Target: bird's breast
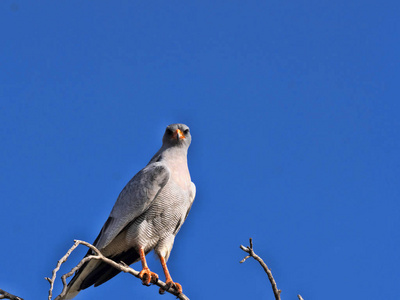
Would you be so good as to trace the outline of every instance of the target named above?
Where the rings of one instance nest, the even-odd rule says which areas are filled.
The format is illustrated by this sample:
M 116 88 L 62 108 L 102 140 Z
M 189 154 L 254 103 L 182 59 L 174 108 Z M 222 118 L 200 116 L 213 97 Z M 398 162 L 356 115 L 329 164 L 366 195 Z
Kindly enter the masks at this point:
M 190 188 L 191 183 L 191 179 L 187 163 L 186 161 L 183 161 L 179 164 L 177 164 L 173 166 L 169 167 L 170 173 L 170 178 L 169 182 L 176 184 L 181 189 L 184 191 L 189 190 Z

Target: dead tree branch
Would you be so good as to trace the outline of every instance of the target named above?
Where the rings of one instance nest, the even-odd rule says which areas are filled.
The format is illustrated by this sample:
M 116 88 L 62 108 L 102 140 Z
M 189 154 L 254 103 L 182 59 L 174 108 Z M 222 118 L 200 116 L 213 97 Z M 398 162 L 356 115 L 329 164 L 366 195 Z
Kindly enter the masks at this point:
M 281 292 L 280 288 L 279 290 L 271 272 L 271 271 L 261 257 L 254 253 L 253 246 L 253 242 L 251 237 L 249 240 L 250 246 L 246 247 L 240 244 L 240 248 L 248 254 L 245 258 L 239 262 L 241 263 L 245 262 L 248 258 L 252 257 L 257 261 L 258 261 L 263 268 L 264 270 L 267 274 L 272 287 L 273 292 L 276 300 L 281 300 L 280 296 Z M 298 296 L 299 300 L 303 300 L 303 299 L 299 294 Z
M 240 263 L 241 263 L 245 262 L 248 258 L 252 257 L 260 263 L 264 270 L 267 274 L 273 290 L 274 295 L 276 300 L 281 300 L 280 296 L 281 290 L 278 289 L 275 281 L 272 275 L 271 271 L 262 259 L 262 258 L 255 254 L 253 250 L 253 245 L 252 238 L 249 239 L 250 245 L 251 246 L 246 247 L 242 245 L 240 247 L 242 250 L 249 254 L 249 255 L 244 258 Z
M 73 251 L 81 244 L 93 250 L 95 254 L 88 256 L 84 258 L 69 272 L 65 274 L 61 277 L 63 284 L 63 289 L 60 295 L 56 299 L 65 295 L 67 291 L 67 285 L 66 279 L 74 274 L 78 270 L 83 266 L 83 264 L 90 260 L 95 259 L 101 260 L 122 272 L 128 273 L 138 278 L 139 278 L 139 271 L 134 270 L 123 262 L 118 263 L 106 257 L 94 246 L 84 241 L 79 240 L 75 240 L 73 245 L 63 257 L 59 260 L 55 269 L 53 270 L 51 279 L 47 277 L 45 278 L 50 284 L 50 288 L 49 293 L 48 300 L 52 300 L 52 295 L 56 274 L 59 270 L 61 266 L 68 258 Z M 179 299 L 184 300 L 190 300 L 187 296 L 182 293 L 178 293 L 178 291 L 172 287 L 166 291 L 174 295 Z M 167 289 L 165 282 L 159 280 L 154 284 L 162 288 Z
M 4 299 L 19 300 L 23 300 L 23 298 L 13 295 L 1 289 L 0 290 L 0 299 Z

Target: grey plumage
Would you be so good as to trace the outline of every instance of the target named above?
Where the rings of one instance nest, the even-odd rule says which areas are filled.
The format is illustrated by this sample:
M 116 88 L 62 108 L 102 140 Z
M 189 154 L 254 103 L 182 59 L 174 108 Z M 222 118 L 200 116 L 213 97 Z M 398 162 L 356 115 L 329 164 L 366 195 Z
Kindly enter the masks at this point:
M 189 128 L 183 124 L 170 124 L 164 134 L 162 147 L 153 157 L 148 164 L 131 179 L 121 192 L 108 218 L 94 244 L 104 255 L 118 262 L 122 260 L 128 265 L 140 260 L 140 250 L 146 254 L 152 250 L 162 259 L 167 261 L 173 246 L 175 236 L 185 220 L 194 200 L 196 189 L 190 177 L 187 162 L 187 153 L 191 140 Z M 117 275 L 119 271 L 102 262 L 92 260 L 81 268 L 69 283 L 66 295 L 58 300 L 71 299 L 77 295 L 79 291 L 92 285 L 97 286 Z M 168 269 L 165 276 L 169 276 Z

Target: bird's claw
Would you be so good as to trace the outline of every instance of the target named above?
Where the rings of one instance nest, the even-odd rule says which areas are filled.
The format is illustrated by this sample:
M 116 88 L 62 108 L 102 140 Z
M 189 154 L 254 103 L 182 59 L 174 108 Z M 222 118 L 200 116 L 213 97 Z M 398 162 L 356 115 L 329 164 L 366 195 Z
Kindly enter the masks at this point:
M 151 272 L 149 268 L 144 268 L 138 275 L 141 280 L 143 285 L 150 286 L 150 282 L 151 283 L 155 284 L 158 280 L 158 278 L 159 278 L 157 274 L 153 272 Z
M 164 294 L 167 291 L 172 287 L 180 294 L 182 293 L 182 286 L 178 283 L 172 281 L 172 280 L 170 281 L 166 281 L 165 286 L 166 287 L 160 287 L 159 292 L 160 294 Z

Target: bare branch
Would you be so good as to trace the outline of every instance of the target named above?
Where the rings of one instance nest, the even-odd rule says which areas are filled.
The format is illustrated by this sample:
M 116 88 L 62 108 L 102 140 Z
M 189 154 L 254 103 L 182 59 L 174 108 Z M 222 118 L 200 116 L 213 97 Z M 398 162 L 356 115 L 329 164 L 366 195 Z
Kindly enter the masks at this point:
M 139 278 L 139 272 L 133 269 L 127 265 L 123 262 L 118 263 L 106 257 L 94 246 L 84 241 L 79 240 L 75 240 L 73 245 L 68 251 L 58 262 L 56 267 L 53 271 L 51 279 L 46 277 L 45 279 L 50 282 L 50 288 L 49 293 L 48 300 L 52 300 L 52 293 L 57 272 L 60 268 L 62 264 L 66 261 L 72 252 L 77 246 L 81 244 L 93 250 L 95 254 L 86 257 L 81 260 L 76 267 L 75 267 L 69 272 L 65 274 L 61 277 L 63 284 L 63 289 L 60 295 L 56 299 L 66 295 L 67 289 L 67 284 L 66 279 L 74 274 L 78 270 L 83 266 L 83 264 L 90 260 L 95 259 L 101 260 L 106 263 L 110 265 L 118 270 L 132 275 Z M 178 291 L 172 287 L 166 291 L 174 295 L 179 299 L 184 300 L 190 300 L 187 296 L 182 293 L 178 293 Z M 154 284 L 164 289 L 168 289 L 164 281 L 159 280 Z
M 23 300 L 23 298 L 13 295 L 1 289 L 0 290 L 0 299 L 4 299 L 19 300 Z
M 240 262 L 241 263 L 245 262 L 247 259 L 251 257 L 252 256 L 247 256 L 243 258 Z
M 304 300 L 300 294 L 298 295 L 297 295 L 299 300 Z
M 253 242 L 251 237 L 249 240 L 250 244 L 249 248 L 242 245 L 239 247 L 244 251 L 249 254 L 249 255 L 244 258 L 240 263 L 243 263 L 247 258 L 252 257 L 260 263 L 264 270 L 267 274 L 273 290 L 274 295 L 276 300 L 281 300 L 280 296 L 281 290 L 279 290 L 270 270 L 262 259 L 262 258 L 255 254 L 253 250 Z
M 48 300 L 51 300 L 52 298 L 52 293 L 56 276 L 57 270 L 58 272 L 61 266 L 68 258 L 72 252 L 80 244 L 79 241 L 74 240 L 75 243 L 74 244 L 67 252 L 58 262 L 56 267 L 53 271 L 52 274 L 52 278 L 45 277 L 46 280 L 49 281 L 50 285 Z

